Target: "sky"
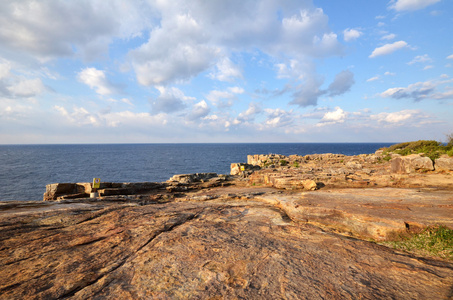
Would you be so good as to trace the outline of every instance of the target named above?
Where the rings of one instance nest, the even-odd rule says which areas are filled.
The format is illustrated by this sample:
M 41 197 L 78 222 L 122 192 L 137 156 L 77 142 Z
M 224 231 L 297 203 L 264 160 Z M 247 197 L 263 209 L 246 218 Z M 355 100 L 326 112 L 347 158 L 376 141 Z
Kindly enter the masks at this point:
M 444 141 L 453 129 L 453 1 L 449 0 L 293 0 L 135 0 L 13 0 L 0 2 L 0 144 L 138 143 L 351 142 L 400 142 L 424 139 Z

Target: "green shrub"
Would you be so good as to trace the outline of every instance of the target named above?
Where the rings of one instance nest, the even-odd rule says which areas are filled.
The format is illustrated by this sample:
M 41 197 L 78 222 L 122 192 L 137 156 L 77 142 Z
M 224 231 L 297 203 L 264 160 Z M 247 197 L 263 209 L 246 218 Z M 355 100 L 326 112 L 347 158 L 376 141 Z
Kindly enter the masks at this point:
M 433 161 L 438 158 L 443 154 L 447 154 L 453 152 L 453 141 L 451 146 L 447 145 L 446 146 L 439 142 L 431 140 L 418 140 L 420 141 L 408 142 L 393 145 L 388 148 L 384 148 L 383 154 L 387 156 L 390 152 L 406 156 L 404 155 L 417 154 L 422 154 L 427 157 L 431 158 Z
M 282 166 L 286 166 L 288 163 L 288 161 L 284 160 L 280 160 L 280 165 Z
M 300 166 L 298 162 L 294 162 L 293 165 L 293 167 L 298 168 L 300 167 L 298 166 Z

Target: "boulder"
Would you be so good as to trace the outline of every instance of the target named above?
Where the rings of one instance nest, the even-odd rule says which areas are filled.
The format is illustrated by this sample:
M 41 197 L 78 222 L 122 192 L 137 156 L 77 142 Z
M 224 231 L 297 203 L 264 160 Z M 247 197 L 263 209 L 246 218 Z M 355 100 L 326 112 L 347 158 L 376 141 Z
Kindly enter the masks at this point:
M 193 174 L 181 174 L 175 175 L 169 179 L 169 181 L 178 182 L 178 183 L 187 184 L 195 182 L 203 182 L 212 178 L 217 177 L 217 173 L 195 173 Z
M 246 172 L 250 173 L 256 170 L 259 170 L 260 168 L 259 166 L 250 164 L 240 163 L 232 163 L 230 166 L 230 175 L 239 175 L 244 173 L 242 172 Z
M 423 157 L 418 154 L 413 154 L 406 156 L 398 156 L 391 159 L 391 172 L 396 173 L 412 173 L 416 171 L 430 171 L 434 170 L 433 161 L 428 157 Z
M 437 171 L 453 171 L 453 157 L 443 156 L 437 159 L 436 159 L 434 164 L 436 172 Z
M 306 180 L 302 182 L 304 189 L 307 190 L 312 191 L 317 189 L 317 183 L 313 180 Z
M 75 194 L 78 192 L 77 189 L 77 184 L 73 183 L 56 183 L 52 184 L 46 185 L 46 191 L 43 196 L 43 200 L 45 201 L 52 200 L 56 200 L 59 196 L 71 194 Z

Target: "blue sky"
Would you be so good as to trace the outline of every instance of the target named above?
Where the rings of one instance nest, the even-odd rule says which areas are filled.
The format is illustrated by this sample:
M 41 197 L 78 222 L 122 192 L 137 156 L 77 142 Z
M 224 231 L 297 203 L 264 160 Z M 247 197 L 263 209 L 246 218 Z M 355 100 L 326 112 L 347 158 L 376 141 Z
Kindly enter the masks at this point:
M 453 2 L 449 0 L 335 1 L 321 0 L 211 1 L 119 1 L 88 0 L 68 1 L 58 0 L 46 1 L 17 0 L 0 2 L 0 144 L 94 143 L 275 142 L 394 142 L 424 139 L 444 140 L 453 129 Z

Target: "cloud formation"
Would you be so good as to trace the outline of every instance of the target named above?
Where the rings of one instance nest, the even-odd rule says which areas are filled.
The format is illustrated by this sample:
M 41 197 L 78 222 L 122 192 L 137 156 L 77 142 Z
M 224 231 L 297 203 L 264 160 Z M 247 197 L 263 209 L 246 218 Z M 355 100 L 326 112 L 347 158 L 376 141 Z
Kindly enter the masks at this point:
M 344 40 L 348 42 L 348 41 L 352 41 L 360 37 L 360 36 L 364 33 L 356 29 L 348 29 L 350 28 L 343 30 Z
M 102 95 L 108 95 L 117 93 L 120 91 L 119 86 L 116 85 L 107 80 L 106 76 L 104 71 L 94 68 L 90 67 L 82 70 L 78 73 L 78 77 L 79 81 L 89 86 L 90 88 L 95 90 L 97 94 Z
M 442 100 L 449 99 L 453 99 L 453 87 L 451 86 L 452 80 L 439 81 L 437 80 L 430 80 L 432 81 L 419 82 L 411 84 L 406 87 L 400 87 L 390 88 L 380 94 L 382 97 L 398 99 L 411 99 L 417 102 L 426 99 Z M 443 87 L 444 91 L 437 91 Z
M 397 0 L 397 1 L 390 5 L 390 8 L 395 10 L 398 11 L 413 11 L 422 9 L 439 2 L 442 0 Z
M 398 41 L 391 44 L 387 44 L 383 46 L 375 48 L 369 57 L 372 58 L 379 56 L 386 55 L 390 54 L 398 50 L 408 47 L 408 44 L 404 41 Z

